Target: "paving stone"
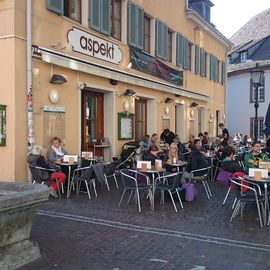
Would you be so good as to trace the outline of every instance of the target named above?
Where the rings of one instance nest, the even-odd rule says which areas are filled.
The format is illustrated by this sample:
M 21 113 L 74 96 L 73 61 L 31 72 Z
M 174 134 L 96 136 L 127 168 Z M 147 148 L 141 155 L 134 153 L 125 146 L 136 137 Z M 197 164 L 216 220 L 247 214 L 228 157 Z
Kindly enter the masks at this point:
M 51 199 L 45 204 L 41 206 L 34 220 L 31 236 L 32 240 L 37 241 L 40 246 L 42 257 L 36 261 L 21 268 L 21 270 L 46 270 L 50 269 L 65 270 L 89 269 L 98 270 L 133 270 L 181 269 L 185 270 L 198 269 L 215 270 L 270 269 L 270 246 L 269 227 L 259 228 L 256 206 L 247 205 L 244 210 L 244 218 L 237 217 L 233 222 L 229 223 L 230 216 L 232 212 L 231 206 L 234 199 L 233 192 L 229 197 L 225 206 L 221 205 L 228 187 L 215 183 L 209 183 L 214 197 L 208 201 L 201 185 L 198 189 L 198 194 L 194 202 L 184 202 L 184 210 L 179 209 L 177 213 L 173 209 L 171 201 L 167 198 L 163 207 L 159 203 L 159 193 L 155 197 L 155 211 L 150 210 L 149 201 L 142 200 L 142 213 L 138 213 L 136 204 L 127 205 L 125 200 L 119 210 L 117 206 L 121 195 L 121 190 L 116 190 L 112 184 L 111 191 L 98 187 L 98 197 L 89 200 L 86 194 L 72 194 L 70 198 Z

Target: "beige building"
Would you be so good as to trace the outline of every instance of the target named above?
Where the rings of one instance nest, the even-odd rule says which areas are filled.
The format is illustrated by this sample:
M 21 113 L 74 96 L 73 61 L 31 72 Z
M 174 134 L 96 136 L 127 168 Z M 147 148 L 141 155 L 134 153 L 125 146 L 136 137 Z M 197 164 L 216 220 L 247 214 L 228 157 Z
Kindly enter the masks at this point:
M 163 129 L 168 127 L 186 141 L 191 133 L 196 135 L 201 131 L 207 131 L 214 137 L 217 131 L 217 122 L 224 121 L 225 95 L 225 73 L 224 64 L 230 43 L 210 22 L 210 14 L 212 3 L 208 0 L 147 0 L 61 0 L 1 0 L 0 5 L 0 53 L 1 93 L 0 106 L 1 117 L 0 180 L 27 181 L 28 172 L 26 159 L 29 145 L 36 143 L 48 148 L 50 138 L 57 135 L 62 138 L 66 149 L 71 153 L 78 154 L 82 151 L 95 151 L 96 155 L 104 155 L 106 159 L 119 154 L 123 144 L 131 140 L 140 140 L 144 134 L 161 133 Z M 100 148 L 101 143 L 106 146 Z

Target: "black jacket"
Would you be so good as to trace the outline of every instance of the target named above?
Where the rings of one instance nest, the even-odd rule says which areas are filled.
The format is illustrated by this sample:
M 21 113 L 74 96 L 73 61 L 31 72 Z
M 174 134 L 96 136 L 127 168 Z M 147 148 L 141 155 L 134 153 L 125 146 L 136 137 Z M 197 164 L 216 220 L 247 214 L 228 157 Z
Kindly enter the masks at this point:
M 187 167 L 187 171 L 191 172 L 190 171 L 204 168 L 208 167 L 208 163 L 204 156 L 201 154 L 199 150 L 195 149 L 193 150 L 192 150 L 189 162 Z M 200 172 L 194 175 L 196 176 L 200 176 L 204 174 L 205 172 L 200 173 Z
M 232 160 L 228 160 L 226 159 L 222 162 L 221 166 L 224 171 L 231 172 L 231 173 L 240 172 L 246 173 L 244 169 L 239 165 L 237 161 Z

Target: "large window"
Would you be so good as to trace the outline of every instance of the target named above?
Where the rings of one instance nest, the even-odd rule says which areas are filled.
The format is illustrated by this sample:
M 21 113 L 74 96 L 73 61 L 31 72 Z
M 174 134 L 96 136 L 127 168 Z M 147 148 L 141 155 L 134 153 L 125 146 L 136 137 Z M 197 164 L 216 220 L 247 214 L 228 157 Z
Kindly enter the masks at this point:
M 111 36 L 119 40 L 121 40 L 121 0 L 112 0 L 112 23 Z
M 80 22 L 81 20 L 81 0 L 47 0 L 47 8 L 52 11 L 70 18 L 72 19 Z
M 151 25 L 151 21 L 150 17 L 149 17 L 145 15 L 144 16 L 144 48 L 143 46 L 144 51 L 148 52 L 149 54 L 150 52 L 150 39 L 151 35 L 150 37 Z
M 264 76 L 261 84 L 258 88 L 258 102 L 265 102 L 265 79 Z M 255 98 L 256 100 L 255 93 L 256 95 L 255 89 L 253 85 L 251 78 L 250 80 L 250 103 L 255 103 Z
M 64 15 L 70 18 L 79 22 L 81 22 L 81 0 L 65 0 L 64 3 Z
M 258 126 L 258 131 L 257 133 L 259 137 L 263 137 L 264 135 L 263 129 L 264 125 L 264 117 L 258 117 L 258 123 L 257 128 Z M 250 119 L 250 135 L 253 139 L 255 136 L 255 119 L 256 118 L 252 117 Z
M 143 37 L 144 33 L 143 29 L 144 23 L 144 10 L 131 2 L 129 2 L 128 11 L 129 18 L 128 20 L 129 24 L 128 31 L 129 29 L 128 36 L 128 40 L 129 44 L 133 46 L 138 48 L 143 49 L 144 46 L 143 41 Z
M 168 41 L 168 28 L 165 24 L 158 20 L 156 20 L 156 56 L 165 60 L 167 60 Z

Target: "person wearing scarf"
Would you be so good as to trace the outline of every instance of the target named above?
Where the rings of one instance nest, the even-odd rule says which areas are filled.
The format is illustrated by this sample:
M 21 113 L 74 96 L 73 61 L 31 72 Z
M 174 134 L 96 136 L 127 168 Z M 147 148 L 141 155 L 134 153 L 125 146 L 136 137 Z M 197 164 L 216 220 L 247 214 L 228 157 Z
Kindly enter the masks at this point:
M 61 147 L 61 139 L 59 137 L 55 137 L 52 139 L 52 143 L 48 153 L 48 161 L 54 164 L 60 164 L 62 162 L 63 156 L 68 154 L 68 153 L 65 149 Z

